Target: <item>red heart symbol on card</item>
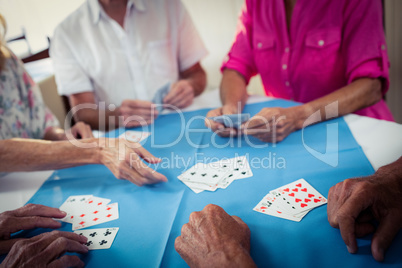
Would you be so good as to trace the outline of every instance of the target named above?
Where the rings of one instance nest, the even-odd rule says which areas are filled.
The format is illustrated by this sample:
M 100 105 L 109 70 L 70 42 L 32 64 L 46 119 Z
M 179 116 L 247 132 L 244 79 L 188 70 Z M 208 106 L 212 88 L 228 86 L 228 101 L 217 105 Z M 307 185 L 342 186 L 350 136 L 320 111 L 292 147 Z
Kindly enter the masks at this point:
M 86 222 L 84 221 L 82 221 L 78 224 L 82 225 Z
M 305 188 L 303 189 L 300 190 L 306 192 L 307 192 L 307 189 Z
M 267 209 L 267 207 L 260 207 L 260 209 Z
M 296 194 L 293 193 L 289 194 L 289 196 L 294 197 L 295 195 Z
M 297 187 L 301 187 L 302 186 L 300 182 L 299 184 L 296 184 Z
M 100 218 L 94 218 L 93 221 L 96 221 Z
M 322 201 L 319 199 L 314 199 L 315 204 L 316 203 Z
M 84 217 L 85 215 L 86 214 L 81 214 L 80 217 Z
M 314 194 L 308 194 L 308 196 L 309 198 L 314 197 Z
M 105 217 L 111 217 L 112 215 L 113 214 L 109 214 Z
M 305 202 L 307 203 L 311 201 L 310 199 L 305 198 Z
M 297 198 L 295 199 L 296 203 L 301 201 L 303 200 Z
M 291 191 L 298 192 L 298 189 L 296 188 L 295 189 L 291 189 L 293 190 Z
M 302 208 L 308 205 L 303 203 L 301 205 Z
M 281 214 L 283 212 L 277 211 L 277 213 Z
M 289 188 L 287 188 L 282 191 L 284 191 L 289 192 Z

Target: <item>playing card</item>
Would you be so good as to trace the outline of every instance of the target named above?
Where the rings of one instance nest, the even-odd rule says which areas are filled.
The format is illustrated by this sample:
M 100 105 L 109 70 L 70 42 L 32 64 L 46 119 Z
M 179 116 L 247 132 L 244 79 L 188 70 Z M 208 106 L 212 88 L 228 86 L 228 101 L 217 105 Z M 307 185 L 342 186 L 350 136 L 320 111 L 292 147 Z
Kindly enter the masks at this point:
M 111 247 L 119 229 L 120 228 L 114 227 L 112 228 L 88 229 L 84 230 L 74 231 L 74 233 L 85 236 L 88 240 L 86 244 L 85 244 L 88 248 L 90 250 L 103 249 L 107 249 Z
M 152 134 L 150 132 L 132 131 L 126 131 L 126 132 L 121 134 L 119 137 L 119 138 L 123 138 L 127 140 L 132 142 L 136 142 L 138 143 L 144 140 Z
M 109 205 L 97 207 L 89 207 L 92 209 L 81 212 L 74 217 L 72 229 L 76 230 L 88 227 L 107 222 L 118 219 L 119 217 L 118 207 L 118 203 L 114 203 Z
M 208 118 L 216 122 L 224 124 L 226 127 L 239 128 L 241 124 L 249 120 L 250 118 L 250 114 L 233 114 L 229 115 L 223 115 L 214 117 L 210 117 Z
M 152 101 L 155 104 L 157 104 L 156 110 L 157 109 L 159 113 L 163 111 L 163 100 L 164 98 L 168 93 L 170 89 L 170 83 L 168 83 L 164 85 L 164 86 L 157 90 Z
M 221 167 L 214 163 L 206 164 L 202 163 L 198 163 L 191 168 L 180 176 L 180 180 L 188 182 L 192 182 L 201 183 L 209 185 L 213 185 L 218 184 L 221 179 L 223 179 L 226 174 L 230 172 L 229 167 Z
M 261 213 L 273 216 L 285 219 L 298 222 L 309 212 L 307 211 L 305 212 L 296 216 L 297 215 L 290 215 L 284 212 L 281 208 L 276 205 L 275 200 L 276 202 L 276 198 L 275 196 L 271 194 L 267 194 L 257 205 L 253 210 L 254 210 Z
M 296 181 L 274 190 L 269 193 L 274 194 L 277 198 L 278 205 L 284 209 L 287 213 L 293 215 L 298 214 L 304 211 L 308 211 L 314 208 L 327 203 L 326 198 L 322 196 L 322 195 L 303 179 L 300 179 Z
M 76 196 L 72 196 L 68 197 L 64 203 L 59 207 L 60 210 L 65 212 L 67 213 L 66 217 L 58 220 L 69 223 L 72 223 L 77 209 L 83 204 L 90 198 L 94 196 L 90 195 L 78 195 Z

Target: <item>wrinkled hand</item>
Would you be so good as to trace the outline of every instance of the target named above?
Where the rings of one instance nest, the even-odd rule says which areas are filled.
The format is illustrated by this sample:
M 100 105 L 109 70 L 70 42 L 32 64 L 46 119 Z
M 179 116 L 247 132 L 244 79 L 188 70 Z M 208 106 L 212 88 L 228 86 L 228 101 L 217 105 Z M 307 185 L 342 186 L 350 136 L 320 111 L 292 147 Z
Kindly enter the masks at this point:
M 250 248 L 250 232 L 248 226 L 238 217 L 228 215 L 221 207 L 209 204 L 201 212 L 193 212 L 190 216 L 189 223 L 183 225 L 180 236 L 175 240 L 175 249 L 187 263 L 191 267 L 256 267 L 249 254 Z
M 300 128 L 301 123 L 298 116 L 299 115 L 298 111 L 299 107 L 292 107 L 290 108 L 263 108 L 259 113 L 254 116 L 248 121 L 243 123 L 241 127 L 241 134 L 253 136 L 264 142 L 269 142 L 273 143 L 282 141 L 291 133 Z
M 99 139 L 99 146 L 101 150 L 100 157 L 100 162 L 109 168 L 118 179 L 126 179 L 139 186 L 147 184 L 153 184 L 161 182 L 166 182 L 167 178 L 163 175 L 155 171 L 142 162 L 141 158 L 145 160 L 146 162 L 154 164 L 159 163 L 161 160 L 150 153 L 139 144 L 122 139 Z
M 185 80 L 179 80 L 179 81 L 173 84 L 170 91 L 169 92 L 165 97 L 163 101 L 164 104 L 169 104 L 175 107 L 180 108 L 185 108 L 189 106 L 193 103 L 194 95 L 194 91 L 193 87 L 189 81 Z
M 120 124 L 127 128 L 134 127 L 151 124 L 158 116 L 158 112 L 152 102 L 147 101 L 135 100 L 124 100 L 119 108 L 118 112 L 119 116 L 123 120 L 121 120 Z
M 357 253 L 357 248 L 356 237 L 361 237 L 374 232 L 372 239 L 371 248 L 373 257 L 378 261 L 383 261 L 385 252 L 402 226 L 402 191 L 400 185 L 402 179 L 388 174 L 381 174 L 381 168 L 375 175 L 363 178 L 353 179 L 348 179 L 335 185 L 329 190 L 328 199 L 328 205 L 327 209 L 329 222 L 332 227 L 340 229 L 341 235 L 350 253 Z M 375 218 L 380 224 L 376 230 L 372 222 Z
M 86 243 L 87 238 L 74 233 L 68 232 L 52 231 L 52 232 L 44 233 L 31 238 L 18 241 L 11 249 L 9 253 L 0 266 L 1 267 L 82 267 L 85 265 L 78 256 L 64 255 L 65 252 L 88 253 L 88 248 L 82 243 Z
M 71 132 L 74 137 L 77 138 L 85 139 L 89 138 L 93 138 L 91 127 L 83 122 L 78 122 L 71 128 Z
M 209 117 L 214 117 L 224 115 L 236 114 L 241 112 L 242 111 L 238 111 L 238 108 L 234 106 L 229 105 L 225 105 L 221 107 L 216 109 L 211 110 L 207 113 L 205 121 L 205 126 L 209 128 L 214 132 L 216 132 L 219 136 L 223 137 L 236 136 L 237 134 L 237 129 L 233 128 L 227 127 L 222 124 L 209 119 Z

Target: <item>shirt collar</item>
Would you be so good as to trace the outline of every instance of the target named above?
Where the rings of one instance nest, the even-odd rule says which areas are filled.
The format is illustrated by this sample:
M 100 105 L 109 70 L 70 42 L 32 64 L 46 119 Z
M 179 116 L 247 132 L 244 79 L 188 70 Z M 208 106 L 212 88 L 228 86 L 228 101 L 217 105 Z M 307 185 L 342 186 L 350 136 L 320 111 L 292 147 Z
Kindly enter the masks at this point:
M 98 1 L 99 0 L 88 0 L 88 2 L 92 18 L 93 23 L 96 24 L 98 23 L 101 17 L 106 15 L 101 5 Z M 146 6 L 144 0 L 128 0 L 127 6 L 129 10 L 133 7 L 139 11 L 141 12 L 145 12 L 146 10 Z

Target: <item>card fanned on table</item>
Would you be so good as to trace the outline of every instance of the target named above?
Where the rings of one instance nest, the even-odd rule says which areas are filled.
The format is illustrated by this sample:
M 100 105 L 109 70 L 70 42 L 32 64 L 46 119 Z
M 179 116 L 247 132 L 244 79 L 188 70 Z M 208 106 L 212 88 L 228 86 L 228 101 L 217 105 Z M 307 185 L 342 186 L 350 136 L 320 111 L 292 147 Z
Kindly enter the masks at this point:
M 248 114 L 238 114 L 224 115 L 212 117 L 209 117 L 209 119 L 222 124 L 226 126 L 227 127 L 236 128 L 236 129 L 240 127 L 242 123 L 243 123 L 249 120 L 250 118 L 250 114 L 246 113 Z
M 110 228 L 90 229 L 83 230 L 80 230 L 74 231 L 74 233 L 85 236 L 88 240 L 86 244 L 85 244 L 88 248 L 90 250 L 102 249 L 106 249 L 110 248 L 116 236 L 119 229 L 120 228 L 114 227 Z
M 218 188 L 225 189 L 235 180 L 248 178 L 253 176 L 250 166 L 246 157 L 244 156 L 227 159 L 223 159 L 219 161 L 207 164 L 203 163 L 198 163 L 177 177 L 181 181 L 193 191 L 197 193 L 203 192 L 204 190 L 209 191 L 216 191 Z
M 265 214 L 289 220 L 298 222 L 313 209 L 327 203 L 327 199 L 316 190 L 307 182 L 303 178 L 296 181 L 271 191 L 258 203 L 254 210 Z

